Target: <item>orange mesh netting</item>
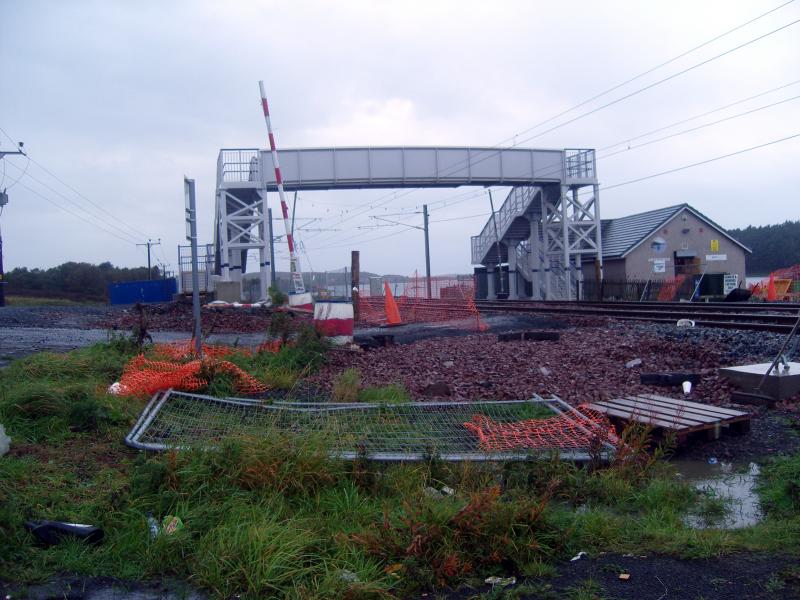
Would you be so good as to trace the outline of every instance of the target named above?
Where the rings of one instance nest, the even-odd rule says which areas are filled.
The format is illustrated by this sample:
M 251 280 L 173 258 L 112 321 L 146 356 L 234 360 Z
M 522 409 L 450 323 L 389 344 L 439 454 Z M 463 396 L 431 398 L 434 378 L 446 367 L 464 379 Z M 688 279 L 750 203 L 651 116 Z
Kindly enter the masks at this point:
M 174 342 L 153 345 L 153 354 L 159 357 L 171 360 L 181 360 L 195 356 L 195 344 L 193 339 Z M 222 358 L 234 353 L 251 354 L 250 350 L 246 348 L 232 348 L 227 346 L 223 346 L 202 344 L 203 357 L 212 358 Z
M 675 297 L 686 279 L 686 275 L 682 274 L 678 274 L 674 279 L 666 280 L 663 283 L 660 289 L 657 300 L 663 302 L 668 301 L 672 301 Z
M 483 415 L 474 415 L 471 421 L 462 424 L 478 437 L 480 448 L 485 451 L 503 451 L 519 449 L 578 448 L 590 448 L 601 442 L 617 443 L 617 437 L 610 423 L 603 414 L 582 404 L 579 409 L 591 422 L 581 421 L 580 417 L 566 414 L 544 419 L 532 419 L 514 422 L 499 423 Z
M 237 349 L 221 346 L 203 346 L 204 360 L 194 359 L 187 362 L 183 361 L 194 356 L 194 344 L 190 341 L 156 345 L 153 350 L 156 357 L 166 360 L 150 359 L 142 355 L 136 356 L 126 365 L 119 383 L 120 393 L 127 396 L 147 396 L 170 388 L 183 391 L 199 391 L 209 386 L 209 378 L 218 375 L 227 375 L 232 378 L 237 392 L 245 394 L 258 394 L 267 390 L 269 387 L 234 364 L 219 358 L 235 353 L 252 354 L 248 349 Z M 275 351 L 273 345 L 264 345 L 264 351 Z
M 394 297 L 401 323 L 435 323 L 463 321 L 464 326 L 482 331 L 486 329 L 474 301 L 474 281 L 472 277 L 459 277 L 445 276 L 431 277 L 430 296 L 428 294 L 427 278 L 415 274 L 404 282 L 392 284 L 384 283 L 384 287 L 389 287 Z M 384 297 L 359 294 L 358 319 L 359 323 L 370 326 L 392 324 L 387 317 Z

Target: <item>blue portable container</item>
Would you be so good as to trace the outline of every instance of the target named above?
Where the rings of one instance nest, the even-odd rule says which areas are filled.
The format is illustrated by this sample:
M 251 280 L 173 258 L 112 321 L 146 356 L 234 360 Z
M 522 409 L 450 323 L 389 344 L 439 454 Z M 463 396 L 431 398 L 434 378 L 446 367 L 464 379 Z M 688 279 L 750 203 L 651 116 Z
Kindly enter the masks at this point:
M 171 301 L 173 295 L 177 293 L 177 280 L 174 278 L 138 281 L 108 284 L 108 293 L 110 304 L 124 304 L 162 302 Z

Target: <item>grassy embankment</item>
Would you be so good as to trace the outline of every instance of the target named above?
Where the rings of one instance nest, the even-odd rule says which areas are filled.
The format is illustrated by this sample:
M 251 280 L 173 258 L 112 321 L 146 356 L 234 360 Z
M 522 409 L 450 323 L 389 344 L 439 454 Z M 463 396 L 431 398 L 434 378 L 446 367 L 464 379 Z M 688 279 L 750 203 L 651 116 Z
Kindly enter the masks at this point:
M 762 493 L 768 516 L 762 524 L 742 530 L 692 529 L 683 524 L 686 514 L 703 514 L 711 520 L 723 510 L 718 500 L 700 494 L 677 478 L 669 464 L 644 452 L 641 432 L 630 433 L 631 452 L 607 468 L 589 469 L 553 460 L 504 465 L 423 463 L 395 465 L 329 459 L 324 438 L 265 431 L 257 437 L 228 440 L 219 450 L 145 455 L 126 448 L 121 441 L 144 402 L 107 395 L 104 391 L 138 349 L 118 340 L 62 355 L 40 354 L 19 360 L 0 372 L 0 419 L 13 439 L 11 455 L 0 458 L 0 578 L 27 583 L 65 572 L 133 579 L 169 576 L 184 579 L 218 597 L 366 598 L 403 597 L 417 589 L 479 581 L 491 574 L 531 576 L 545 581 L 557 569 L 554 565 L 579 551 L 652 552 L 688 557 L 707 557 L 740 550 L 795 552 L 800 548 L 800 456 L 776 461 L 763 470 Z M 290 387 L 324 358 L 324 349 L 311 339 L 274 355 L 234 356 L 234 362 L 277 386 Z M 102 525 L 107 537 L 98 547 L 69 541 L 50 548 L 38 547 L 22 527 L 25 519 L 54 519 Z M 401 387 L 361 389 L 357 372 L 344 373 L 334 391 L 339 399 L 401 401 L 408 396 Z M 158 518 L 179 515 L 186 527 L 173 535 L 150 539 L 145 516 L 150 511 Z M 424 488 L 453 487 L 455 495 L 433 498 Z M 228 394 L 230 382 L 218 378 L 210 391 Z
M 102 304 L 101 302 L 93 301 L 77 301 L 63 298 L 59 298 L 24 296 L 12 296 L 6 296 L 6 305 L 16 307 L 56 306 L 69 306 L 92 305 Z

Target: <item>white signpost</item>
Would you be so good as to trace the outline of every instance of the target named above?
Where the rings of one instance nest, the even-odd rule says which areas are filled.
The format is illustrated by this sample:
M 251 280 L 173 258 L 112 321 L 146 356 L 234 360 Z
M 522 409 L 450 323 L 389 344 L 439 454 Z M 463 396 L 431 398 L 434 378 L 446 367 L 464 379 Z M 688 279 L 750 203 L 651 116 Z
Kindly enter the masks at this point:
M 201 323 L 199 290 L 197 231 L 196 209 L 195 198 L 195 180 L 184 177 L 184 185 L 186 216 L 186 239 L 190 242 L 191 246 L 192 278 L 192 290 L 194 325 L 194 331 L 193 336 L 195 344 L 195 351 L 198 358 L 202 358 Z

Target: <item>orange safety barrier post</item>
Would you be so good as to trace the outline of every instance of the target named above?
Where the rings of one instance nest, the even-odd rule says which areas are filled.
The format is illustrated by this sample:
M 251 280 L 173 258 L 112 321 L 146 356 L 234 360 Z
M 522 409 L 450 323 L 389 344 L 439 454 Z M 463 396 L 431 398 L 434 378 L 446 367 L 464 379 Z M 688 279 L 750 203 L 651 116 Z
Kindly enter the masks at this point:
M 398 307 L 389 287 L 388 282 L 384 282 L 386 319 L 387 317 L 387 325 L 392 326 L 402 325 L 402 322 Z

